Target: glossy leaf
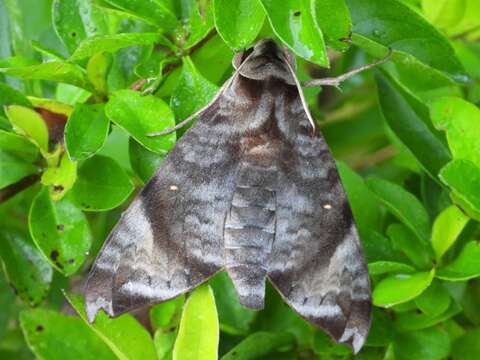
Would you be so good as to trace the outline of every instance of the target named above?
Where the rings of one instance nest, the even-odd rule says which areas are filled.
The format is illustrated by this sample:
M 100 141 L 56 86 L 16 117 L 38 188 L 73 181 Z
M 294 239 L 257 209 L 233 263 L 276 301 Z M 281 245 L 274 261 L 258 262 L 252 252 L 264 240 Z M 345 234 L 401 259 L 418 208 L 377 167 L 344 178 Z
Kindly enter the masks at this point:
M 177 24 L 177 20 L 175 16 L 164 1 L 146 0 L 104 0 L 108 3 L 120 9 L 141 19 L 166 31 L 173 30 Z
M 75 50 L 70 59 L 71 60 L 77 60 L 92 56 L 98 53 L 105 52 L 114 52 L 120 49 L 132 46 L 145 45 L 149 45 L 161 41 L 162 37 L 156 33 L 119 33 L 121 34 L 107 35 L 99 35 L 87 38 L 83 41 L 80 44 Z
M 456 339 L 452 345 L 452 358 L 455 360 L 476 360 L 477 354 L 480 354 L 480 343 L 478 340 L 480 337 L 480 329 L 477 328 L 469 331 L 465 334 Z
M 38 156 L 38 149 L 32 142 L 28 141 L 26 137 L 17 134 L 9 131 L 0 130 L 0 150 L 16 156 L 22 159 L 27 161 L 31 161 L 35 160 Z
M 39 359 L 57 360 L 71 358 L 86 360 L 96 360 L 100 359 L 111 360 L 117 359 L 110 349 L 78 318 L 64 315 L 55 311 L 43 309 L 36 309 L 22 312 L 20 317 L 21 327 L 31 349 Z
M 426 17 L 432 24 L 436 25 L 441 28 L 447 28 L 452 27 L 458 24 L 462 19 L 465 13 L 466 7 L 466 0 L 422 0 L 422 10 Z
M 323 33 L 327 45 L 339 50 L 344 50 L 348 48 L 351 40 L 352 23 L 351 20 L 349 10 L 344 0 L 313 0 L 313 14 L 314 20 Z
M 218 90 L 218 87 L 207 80 L 198 72 L 190 58 L 186 57 L 183 60 L 182 71 L 176 87 L 174 88 L 170 102 L 170 106 L 174 112 L 177 122 L 181 121 L 197 111 L 207 104 L 214 97 Z
M 171 332 L 172 328 L 174 328 L 178 326 L 180 319 L 181 312 L 185 301 L 185 296 L 179 296 L 179 297 L 157 304 L 151 307 L 149 312 L 149 316 L 150 322 L 153 328 L 157 330 L 159 329 L 165 332 Z
M 173 351 L 173 360 L 212 360 L 217 359 L 218 346 L 219 340 L 219 330 L 218 317 L 213 292 L 208 285 L 202 285 L 193 292 L 187 300 L 184 307 L 179 330 Z
M 463 69 L 447 39 L 421 16 L 417 14 L 406 5 L 399 1 L 393 0 L 346 0 L 352 19 L 354 33 L 371 41 L 412 55 L 431 67 L 456 75 L 463 74 Z
M 9 185 L 13 184 L 27 176 L 33 174 L 38 173 L 37 167 L 30 163 L 16 156 L 4 151 L 0 150 L 0 189 L 4 188 Z
M 448 164 L 440 171 L 440 179 L 452 189 L 452 196 L 455 202 L 472 217 L 473 217 L 480 221 L 480 168 L 468 160 L 454 160 Z
M 215 21 L 216 29 L 225 42 L 233 49 L 237 50 L 245 48 L 251 44 L 255 40 L 263 25 L 265 17 L 265 12 L 259 0 L 214 0 Z
M 83 160 L 95 154 L 105 143 L 109 128 L 109 121 L 105 114 L 104 108 L 104 104 L 77 104 L 73 112 L 69 118 L 65 130 L 65 145 L 69 156 L 72 160 L 77 161 Z
M 447 320 L 453 317 L 461 312 L 461 307 L 455 302 L 451 302 L 447 310 L 437 315 L 431 316 L 418 311 L 411 311 L 402 313 L 397 316 L 395 323 L 396 327 L 402 331 L 407 331 L 418 330 L 422 329 L 429 328 L 439 323 Z
M 137 92 L 129 90 L 122 90 L 113 94 L 108 102 L 105 110 L 109 119 L 124 129 L 140 143 L 148 149 L 154 152 L 162 154 L 171 149 L 175 142 L 176 137 L 175 133 L 157 137 L 149 137 L 147 134 L 167 129 L 175 125 L 172 112 L 168 106 L 160 99 L 151 95 L 142 96 Z
M 26 107 L 32 107 L 27 97 L 17 90 L 14 89 L 2 82 L 0 82 L 0 92 L 2 95 L 0 98 L 0 114 L 1 116 L 5 115 L 4 106 L 9 105 L 18 105 Z
M 43 188 L 33 200 L 28 219 L 30 232 L 35 243 L 52 265 L 56 269 L 66 276 L 69 276 L 75 273 L 83 263 L 90 248 L 92 239 L 88 223 L 83 213 L 68 200 L 64 199 L 55 203 L 50 199 L 47 188 Z
M 172 353 L 176 337 L 176 333 L 172 331 L 166 332 L 160 330 L 156 330 L 154 337 L 154 342 L 155 348 L 157 352 L 157 358 L 160 360 L 172 360 Z
M 394 305 L 404 303 L 413 299 L 420 295 L 431 283 L 435 274 L 435 269 L 428 272 L 421 272 L 413 274 L 399 274 L 388 277 L 379 282 L 375 287 L 372 294 L 374 306 L 390 307 Z
M 85 3 L 83 4 L 73 0 L 54 0 L 52 4 L 52 17 L 55 30 L 57 34 L 69 52 L 72 53 L 78 46 L 81 41 L 86 38 L 87 35 L 85 29 L 80 8 L 83 5 L 82 11 L 88 10 Z
M 449 294 L 447 289 L 436 279 L 419 297 L 414 300 L 416 304 L 422 312 L 429 316 L 434 317 L 439 315 L 445 312 L 448 308 L 451 303 L 451 298 Z
M 416 270 L 410 265 L 398 262 L 386 261 L 375 261 L 377 262 L 372 262 L 368 264 L 368 271 L 371 276 L 384 274 L 387 273 L 412 273 Z
M 107 77 L 112 64 L 113 58 L 111 54 L 107 53 L 98 53 L 91 57 L 87 65 L 87 77 L 97 94 L 105 96 L 108 92 Z
M 451 281 L 462 281 L 474 278 L 480 276 L 480 244 L 476 241 L 470 241 L 465 245 L 460 253 L 451 263 L 444 267 L 439 269 L 436 276 L 441 279 Z
M 432 360 L 441 360 L 448 356 L 450 349 L 450 339 L 445 331 L 437 327 L 432 327 L 432 328 L 415 331 L 411 331 L 402 333 L 397 336 L 394 343 L 395 360 L 409 360 L 413 359 Z
M 27 137 L 43 151 L 48 151 L 48 130 L 44 121 L 40 115 L 32 109 L 25 107 L 16 105 L 12 105 L 5 108 L 7 116 L 9 119 L 15 131 Z
M 65 294 L 69 302 L 85 323 L 85 326 L 90 328 L 100 341 L 101 340 L 115 354 L 118 359 L 127 360 L 134 360 L 139 359 L 152 360 L 156 359 L 155 351 L 151 337 L 145 328 L 130 314 L 126 314 L 114 319 L 109 318 L 105 313 L 98 313 L 94 323 L 90 324 L 87 319 L 83 300 L 80 296 L 72 294 Z
M 15 67 L 0 68 L 0 73 L 24 79 L 39 80 L 49 80 L 73 85 L 81 88 L 90 89 L 89 85 L 87 84 L 85 72 L 78 66 L 72 63 L 57 61 L 54 61 L 36 65 Z
M 366 182 L 369 188 L 387 208 L 394 215 L 414 232 L 420 240 L 426 242 L 431 237 L 429 236 L 430 230 L 429 217 L 424 207 L 416 197 L 396 184 L 390 182 L 382 179 L 370 179 Z
M 428 116 L 428 108 L 399 86 L 385 76 L 378 74 L 376 78 L 377 82 L 379 97 L 379 102 L 386 121 L 395 134 L 412 153 L 431 177 L 435 179 L 439 171 L 450 159 L 450 155 L 447 148 L 437 136 Z
M 428 243 L 419 239 L 408 227 L 402 224 L 393 223 L 387 228 L 387 233 L 391 240 L 393 248 L 405 254 L 418 269 L 429 269 L 434 264 L 433 259 L 433 251 Z
M 243 307 L 240 303 L 235 289 L 231 280 L 226 272 L 221 272 L 212 278 L 209 282 L 214 292 L 216 304 L 217 304 L 220 327 L 223 332 L 236 335 L 241 334 L 247 334 L 250 328 L 250 326 L 256 315 L 256 312 L 250 309 Z
M 439 261 L 443 255 L 454 243 L 468 222 L 470 218 L 464 214 L 459 208 L 454 205 L 452 205 L 441 212 L 434 222 L 432 233 L 432 246 Z
M 176 30 L 177 34 L 176 44 L 184 50 L 191 48 L 207 36 L 214 26 L 214 18 L 213 1 L 206 1 L 188 0 L 180 3 L 176 6 L 181 8 L 177 10 L 180 14 L 179 19 L 182 25 Z
M 366 185 L 364 179 L 352 170 L 344 163 L 338 162 L 337 165 L 342 182 L 347 194 L 352 211 L 362 239 L 366 239 L 369 233 L 373 230 L 382 230 L 382 225 L 383 217 L 374 195 Z
M 145 148 L 132 138 L 129 138 L 129 155 L 130 161 L 132 168 L 139 177 L 145 183 L 153 176 L 166 156 L 166 151 L 164 154 L 160 153 L 160 154 L 152 152 Z
M 49 193 L 52 200 L 57 201 L 61 199 L 73 186 L 77 178 L 77 164 L 69 158 L 65 152 L 59 160 L 54 162 L 55 163 L 43 172 L 41 179 L 42 184 L 49 187 Z
M 134 189 L 133 184 L 129 177 L 116 161 L 110 158 L 102 155 L 99 155 L 85 160 L 78 170 L 78 178 L 71 192 L 71 198 L 74 204 L 84 210 L 89 211 L 102 211 L 111 209 L 117 207 L 125 201 Z
M 310 0 L 288 0 L 281 2 L 270 0 L 260 0 L 264 7 L 271 25 L 277 36 L 297 55 L 309 61 L 325 67 L 329 67 L 329 61 L 327 55 L 322 33 L 313 19 Z
M 477 106 L 460 98 L 446 97 L 434 101 L 430 106 L 432 120 L 437 129 L 446 131 L 449 145 L 452 154 L 455 159 L 464 159 L 472 161 L 480 168 L 480 143 L 477 138 L 480 131 L 480 111 Z
M 0 257 L 3 263 L 3 269 L 8 280 L 17 295 L 25 302 L 31 306 L 35 306 L 41 303 L 47 296 L 52 280 L 53 271 L 48 262 L 31 241 L 29 234 L 3 228 L 0 232 Z
M 263 358 L 263 356 L 267 355 L 280 348 L 284 349 L 294 345 L 294 337 L 288 333 L 279 333 L 257 332 L 252 334 L 251 334 L 242 341 L 221 358 L 223 360 L 246 360 Z

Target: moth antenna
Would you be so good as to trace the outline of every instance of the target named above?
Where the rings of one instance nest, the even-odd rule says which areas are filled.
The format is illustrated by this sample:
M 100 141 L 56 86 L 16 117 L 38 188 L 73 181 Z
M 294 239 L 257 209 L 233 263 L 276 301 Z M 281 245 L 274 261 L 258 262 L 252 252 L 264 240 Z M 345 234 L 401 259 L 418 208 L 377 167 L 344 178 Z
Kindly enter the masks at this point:
M 240 72 L 240 71 L 249 58 L 254 54 L 252 53 L 247 56 L 247 57 L 240 65 L 235 71 L 231 77 L 226 81 L 218 91 L 214 97 L 210 102 L 190 116 L 173 127 L 164 130 L 159 132 L 149 133 L 148 132 L 147 136 L 152 137 L 166 135 L 171 133 L 181 128 L 186 125 L 209 108 L 222 94 L 225 89 L 230 86 L 233 81 Z
M 296 75 L 294 70 L 288 60 L 284 54 L 282 54 L 285 61 L 290 72 L 292 76 L 298 91 L 302 105 L 304 109 L 308 119 L 312 127 L 312 130 L 315 131 L 316 127 L 315 122 L 311 114 L 307 103 L 303 93 L 302 86 Z
M 389 52 L 385 57 L 374 62 L 369 64 L 359 67 L 337 77 L 324 78 L 320 79 L 313 79 L 301 82 L 304 87 L 326 86 L 333 86 L 339 88 L 340 84 L 344 81 L 362 72 L 384 63 L 390 59 L 393 51 L 392 48 L 389 48 Z

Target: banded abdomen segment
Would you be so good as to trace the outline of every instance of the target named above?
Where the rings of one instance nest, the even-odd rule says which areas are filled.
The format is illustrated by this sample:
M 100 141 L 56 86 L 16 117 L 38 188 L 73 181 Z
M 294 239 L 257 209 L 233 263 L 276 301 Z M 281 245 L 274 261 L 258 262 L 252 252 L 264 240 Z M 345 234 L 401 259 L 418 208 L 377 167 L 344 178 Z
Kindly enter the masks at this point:
M 226 268 L 235 286 L 242 305 L 256 309 L 263 309 L 264 299 L 266 270 L 265 266 L 273 245 L 276 218 L 275 213 L 275 191 L 273 186 L 276 182 L 277 173 L 275 164 L 265 165 L 248 157 L 241 162 L 231 205 L 226 217 L 224 232 L 225 260 Z

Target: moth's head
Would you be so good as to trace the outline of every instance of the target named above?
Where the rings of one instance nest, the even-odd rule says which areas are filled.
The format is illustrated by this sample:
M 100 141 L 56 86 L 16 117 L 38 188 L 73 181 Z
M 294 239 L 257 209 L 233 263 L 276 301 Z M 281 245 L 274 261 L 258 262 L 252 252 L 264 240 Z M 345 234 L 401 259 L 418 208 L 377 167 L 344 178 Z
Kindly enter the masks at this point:
M 292 73 L 287 64 L 287 61 L 293 70 L 296 68 L 295 59 L 292 53 L 288 49 L 278 46 L 272 39 L 265 39 L 256 43 L 254 47 L 243 51 L 236 54 L 233 60 L 233 65 L 237 70 L 241 65 L 240 74 L 244 77 L 256 80 L 265 80 L 269 78 L 275 78 L 280 79 L 291 85 L 295 85 Z

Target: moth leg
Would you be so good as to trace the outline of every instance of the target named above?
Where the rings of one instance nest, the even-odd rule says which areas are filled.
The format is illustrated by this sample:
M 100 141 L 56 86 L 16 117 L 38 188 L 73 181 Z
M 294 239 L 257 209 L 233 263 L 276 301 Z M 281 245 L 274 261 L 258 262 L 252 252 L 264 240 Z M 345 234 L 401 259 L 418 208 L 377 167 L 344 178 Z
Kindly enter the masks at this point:
M 302 84 L 305 87 L 326 86 L 330 86 L 339 87 L 343 81 L 347 80 L 356 75 L 362 72 L 384 63 L 390 59 L 392 55 L 392 50 L 390 47 L 388 53 L 385 57 L 374 62 L 357 68 L 350 71 L 337 77 L 333 77 L 303 81 Z

